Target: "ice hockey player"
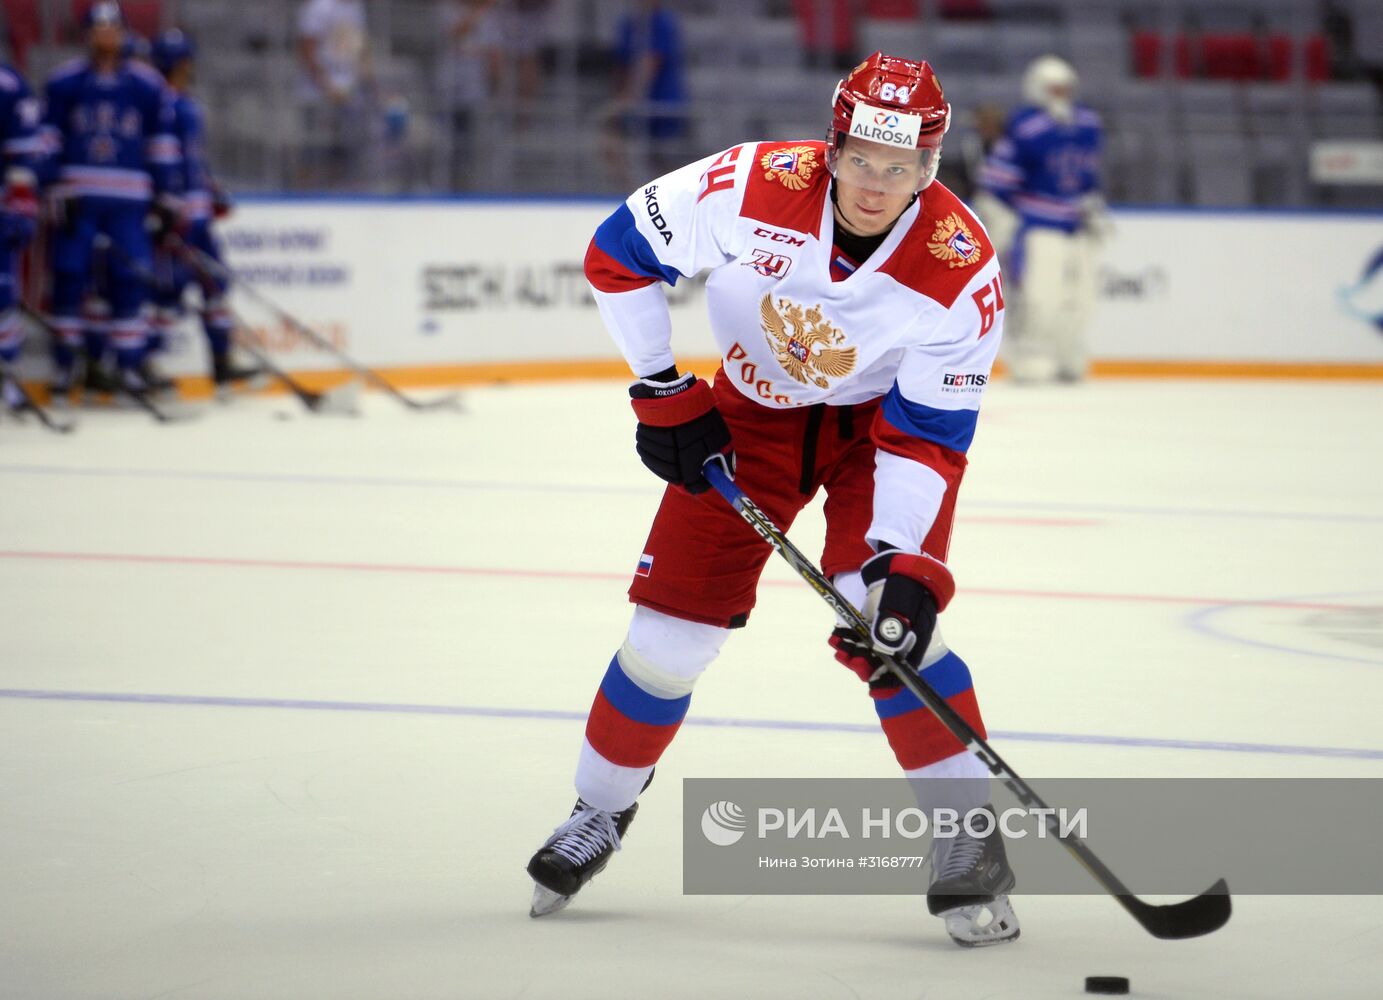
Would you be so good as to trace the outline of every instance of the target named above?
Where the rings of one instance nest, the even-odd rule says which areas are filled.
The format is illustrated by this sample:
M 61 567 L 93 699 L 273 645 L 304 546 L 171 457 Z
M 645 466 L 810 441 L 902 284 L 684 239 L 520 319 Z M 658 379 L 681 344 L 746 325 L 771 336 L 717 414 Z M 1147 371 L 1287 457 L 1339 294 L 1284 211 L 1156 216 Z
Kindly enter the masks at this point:
M 191 38 L 178 28 L 161 33 L 152 45 L 152 64 L 164 75 L 172 95 L 173 131 L 180 145 L 180 163 L 171 172 L 170 184 L 182 211 L 177 219 L 162 218 L 155 237 L 156 261 L 155 317 L 151 348 L 162 349 L 167 331 L 181 316 L 185 291 L 195 281 L 200 291 L 201 319 L 210 350 L 213 381 L 219 392 L 259 374 L 259 369 L 236 364 L 232 359 L 232 317 L 226 302 L 228 287 L 219 269 L 215 275 L 187 258 L 189 253 L 199 251 L 219 263 L 223 259 L 211 225 L 231 212 L 231 204 L 211 175 L 206 152 L 204 116 L 201 106 L 190 91 L 193 82 L 195 46 Z
M 829 638 L 837 658 L 867 682 L 885 735 L 903 771 L 913 779 L 939 778 L 923 808 L 987 809 L 987 772 L 913 695 L 880 669 L 874 646 L 905 657 L 973 726 L 984 731 L 968 668 L 943 642 L 935 623 L 956 589 L 945 562 L 959 484 L 1003 326 L 1004 294 L 993 247 L 968 208 L 934 179 L 951 109 L 929 64 L 874 53 L 838 85 L 826 141 L 748 142 L 675 171 L 640 188 L 597 229 L 584 264 L 603 320 L 638 379 L 630 388 L 641 461 L 668 484 L 629 592 L 636 607 L 626 638 L 604 673 L 590 711 L 576 769 L 577 806 L 527 865 L 535 885 L 532 916 L 558 911 L 607 863 L 635 815 L 637 799 L 688 710 L 693 684 L 754 607 L 757 581 L 771 550 L 709 486 L 702 470 L 708 459 L 722 463 L 776 524 L 787 526 L 820 488 L 826 490 L 824 571 L 874 622 L 872 646 L 841 627 Z M 937 843 L 927 906 L 959 944 L 1011 941 L 1019 929 L 1006 895 L 1015 883 L 1000 836 L 962 836 Z M 711 327 L 724 361 L 712 384 L 678 370 L 670 345 L 670 312 L 661 286 L 706 270 Z
M 19 280 L 19 255 L 34 235 L 38 208 L 36 167 L 42 155 L 42 144 L 37 132 L 39 105 L 22 76 L 10 66 L 0 64 L 0 160 L 3 164 L 3 191 L 0 195 L 0 358 L 9 368 L 17 361 L 22 345 L 23 329 L 16 305 L 20 297 Z M 28 401 L 18 386 L 0 376 L 0 400 L 9 411 L 18 413 L 28 408 Z
M 980 175 L 983 187 L 1017 214 L 1017 233 L 1010 263 L 1017 291 L 1006 356 L 1017 381 L 1079 381 L 1087 372 L 1086 332 L 1095 302 L 1095 245 L 1109 230 L 1108 215 L 1100 189 L 1101 122 L 1096 111 L 1075 101 L 1078 78 L 1072 66 L 1056 56 L 1042 56 L 1029 65 L 1024 77 L 1024 105 L 1011 115 L 1004 135 L 995 145 Z
M 122 389 L 139 394 L 148 388 L 139 370 L 146 351 L 147 325 L 141 311 L 147 298 L 144 280 L 152 259 L 145 220 L 153 204 L 166 216 L 180 212 L 169 187 L 170 175 L 178 160 L 178 143 L 172 132 L 172 108 L 165 98 L 163 80 L 150 66 L 121 56 L 126 21 L 116 0 L 98 0 L 84 16 L 89 55 L 59 67 L 47 83 L 43 133 L 52 157 L 53 255 L 52 324 L 56 333 L 54 399 L 66 397 L 82 347 L 82 299 L 92 279 L 93 250 L 99 234 L 111 242 L 109 341 L 119 368 Z

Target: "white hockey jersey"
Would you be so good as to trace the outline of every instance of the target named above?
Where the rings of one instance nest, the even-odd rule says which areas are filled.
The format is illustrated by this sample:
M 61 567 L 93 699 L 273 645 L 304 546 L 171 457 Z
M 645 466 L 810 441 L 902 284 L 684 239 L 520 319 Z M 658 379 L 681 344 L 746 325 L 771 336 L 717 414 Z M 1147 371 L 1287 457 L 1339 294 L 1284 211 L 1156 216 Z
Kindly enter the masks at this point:
M 778 142 L 743 144 L 658 178 L 637 191 L 598 228 L 586 256 L 586 273 L 605 323 L 635 374 L 646 377 L 672 366 L 670 314 L 660 284 L 709 269 L 707 295 L 711 326 L 730 382 L 747 397 L 772 409 L 815 404 L 848 405 L 885 397 L 872 434 L 877 447 L 874 520 L 868 538 L 918 552 L 948 489 L 958 484 L 1002 333 L 1004 301 L 998 263 L 986 232 L 966 206 L 941 184 L 934 183 L 907 209 L 876 251 L 844 280 L 831 280 L 834 223 L 824 142 Z

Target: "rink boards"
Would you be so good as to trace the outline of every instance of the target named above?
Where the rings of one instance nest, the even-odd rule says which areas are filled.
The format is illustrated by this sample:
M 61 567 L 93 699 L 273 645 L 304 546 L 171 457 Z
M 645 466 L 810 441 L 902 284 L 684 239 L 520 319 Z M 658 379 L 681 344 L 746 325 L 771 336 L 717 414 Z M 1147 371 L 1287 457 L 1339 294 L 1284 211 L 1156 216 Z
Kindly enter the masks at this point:
M 591 301 L 580 267 L 590 235 L 614 203 L 596 200 L 520 200 L 267 199 L 248 201 L 221 230 L 236 274 L 367 364 L 399 370 L 417 380 L 468 381 L 483 378 L 620 374 L 624 369 Z M 1383 226 L 1378 215 L 1120 210 L 1101 256 L 1097 313 L 1090 333 L 1097 372 L 1124 374 L 1272 374 L 1383 377 Z M 244 320 L 287 368 L 306 370 L 337 368 L 330 357 L 304 344 L 291 328 L 241 296 Z M 671 290 L 677 354 L 688 359 L 715 355 L 703 307 L 704 285 L 693 278 Z M 168 367 L 178 374 L 204 371 L 202 338 L 189 326 L 178 338 Z

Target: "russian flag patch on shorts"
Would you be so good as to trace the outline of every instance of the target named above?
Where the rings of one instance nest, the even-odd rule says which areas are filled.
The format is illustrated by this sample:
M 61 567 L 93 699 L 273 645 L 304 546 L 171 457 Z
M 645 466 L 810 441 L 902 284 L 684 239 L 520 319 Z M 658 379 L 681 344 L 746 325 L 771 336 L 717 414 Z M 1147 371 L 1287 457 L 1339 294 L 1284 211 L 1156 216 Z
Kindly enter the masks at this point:
M 640 557 L 636 571 L 636 576 L 645 577 L 650 576 L 653 563 L 653 556 L 645 553 Z

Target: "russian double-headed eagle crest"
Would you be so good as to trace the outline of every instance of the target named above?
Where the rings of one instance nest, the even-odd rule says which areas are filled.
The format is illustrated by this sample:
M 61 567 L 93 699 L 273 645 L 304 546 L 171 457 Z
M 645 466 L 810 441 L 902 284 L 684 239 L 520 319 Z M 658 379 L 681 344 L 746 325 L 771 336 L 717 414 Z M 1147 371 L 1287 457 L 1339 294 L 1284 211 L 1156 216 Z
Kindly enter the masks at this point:
M 803 385 L 813 384 L 822 389 L 831 387 L 828 379 L 848 376 L 856 367 L 856 347 L 839 347 L 845 340 L 845 335 L 824 318 L 819 305 L 806 309 L 786 298 L 779 299 L 776 309 L 771 296 L 766 294 L 761 301 L 762 326 L 770 346 L 775 352 L 777 361 L 787 374 Z
M 957 213 L 952 213 L 947 217 L 939 221 L 927 245 L 934 256 L 946 262 L 949 268 L 965 267 L 978 262 L 982 256 L 979 244 L 973 232 Z
M 766 152 L 761 158 L 761 166 L 765 171 L 764 180 L 776 179 L 790 190 L 797 191 L 805 189 L 808 185 L 811 175 L 819 166 L 816 157 L 816 150 L 804 144 Z

